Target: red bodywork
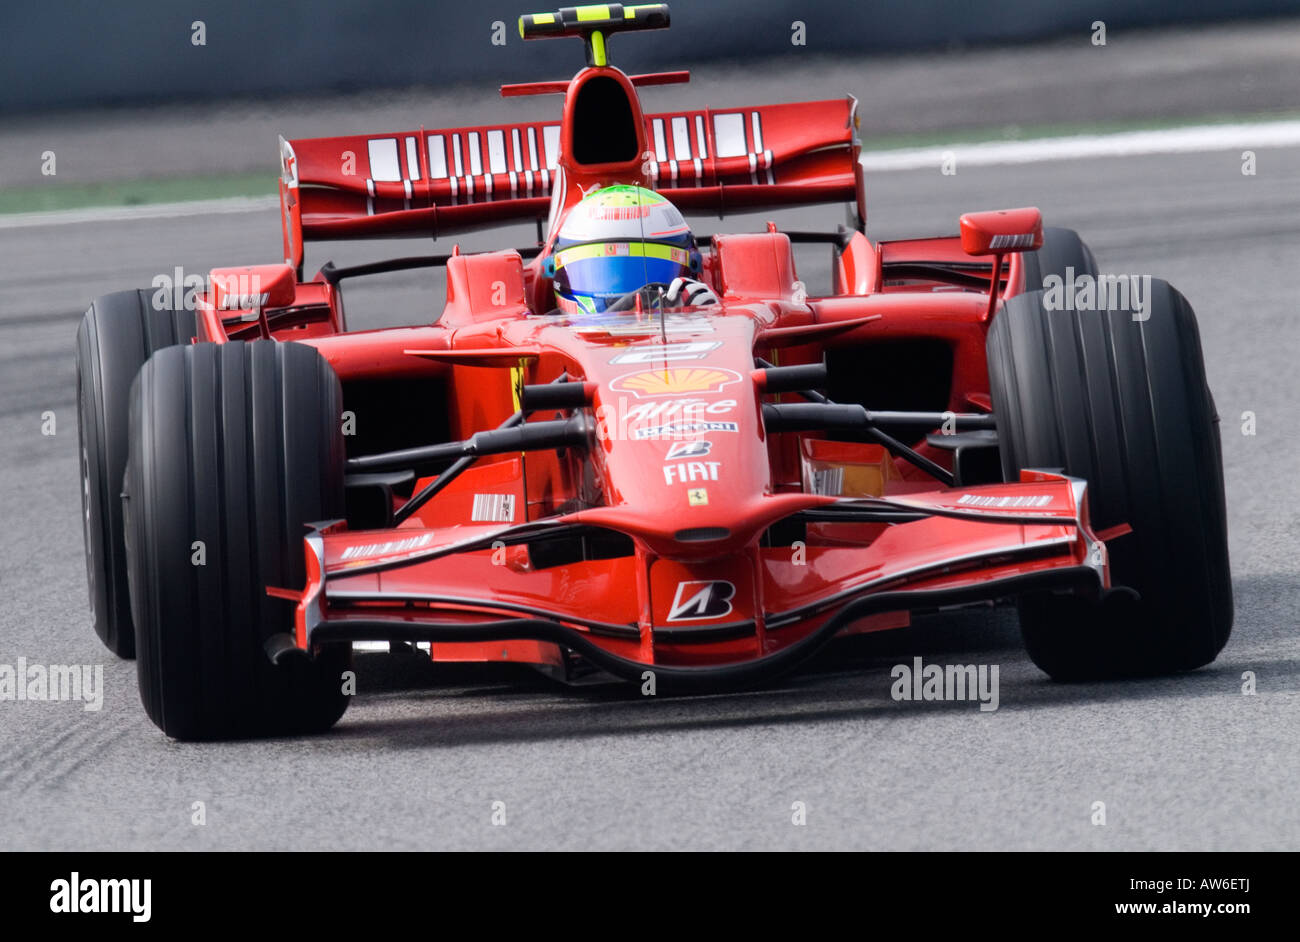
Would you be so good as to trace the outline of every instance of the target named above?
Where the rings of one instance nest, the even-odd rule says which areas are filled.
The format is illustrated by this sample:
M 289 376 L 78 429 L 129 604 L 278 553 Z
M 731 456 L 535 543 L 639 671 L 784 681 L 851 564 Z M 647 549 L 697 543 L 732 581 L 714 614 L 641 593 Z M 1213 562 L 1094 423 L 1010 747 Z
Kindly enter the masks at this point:
M 285 265 L 214 271 L 212 292 L 199 300 L 201 341 L 271 337 L 313 345 L 329 360 L 344 386 L 371 381 L 430 380 L 444 392 L 437 401 L 393 401 L 392 409 L 444 411 L 449 442 L 498 427 L 518 410 L 520 388 L 566 378 L 588 384 L 590 447 L 483 456 L 396 527 L 362 530 L 325 521 L 305 539 L 309 576 L 299 598 L 296 644 L 305 650 L 329 640 L 398 639 L 429 642 L 435 660 L 508 660 L 562 668 L 573 651 L 618 674 L 663 670 L 670 678 L 749 676 L 788 665 L 834 634 L 907 625 L 910 611 L 1045 591 L 1103 592 L 1107 586 L 1106 548 L 1089 530 L 1084 483 L 1051 473 L 1026 472 L 1017 483 L 948 485 L 873 442 L 765 428 L 764 403 L 804 401 L 800 393 L 767 394 L 762 361 L 786 368 L 890 341 L 927 340 L 949 351 L 946 411 L 966 416 L 991 412 L 984 340 L 999 298 L 1022 290 L 1019 250 L 1037 247 L 1042 227 L 1036 209 L 963 217 L 961 236 L 874 243 L 860 231 L 844 229 L 836 246 L 833 296 L 809 298 L 797 278 L 790 236 L 779 231 L 715 236 L 704 248 L 703 274 L 724 303 L 667 317 L 631 315 L 615 329 L 582 328 L 555 314 L 541 263 L 565 213 L 592 187 L 631 182 L 659 190 L 685 212 L 722 213 L 808 203 L 849 203 L 861 224 L 865 214 L 854 99 L 643 116 L 635 87 L 682 77 L 627 76 L 613 67 L 588 67 L 568 82 L 509 88 L 511 95 L 565 91 L 561 120 L 281 142 Z M 514 250 L 448 257 L 446 309 L 428 326 L 346 333 L 340 288 L 327 271 L 302 281 L 303 240 L 451 233 L 533 218 L 545 220 L 544 242 L 529 261 Z M 631 126 L 636 145 L 616 160 L 582 163 L 590 102 L 597 98 Z M 951 472 L 952 451 L 913 440 L 917 453 Z M 571 548 L 548 560 L 541 543 L 550 530 Z M 798 539 L 775 539 L 773 527 L 799 519 Z M 827 520 L 826 510 L 863 509 L 862 519 Z M 264 293 L 260 305 L 237 281 L 241 274 Z M 611 537 L 600 552 L 586 548 L 592 535 Z M 413 484 L 417 493 L 437 476 L 428 471 Z M 528 421 L 555 420 L 558 412 L 542 410 Z

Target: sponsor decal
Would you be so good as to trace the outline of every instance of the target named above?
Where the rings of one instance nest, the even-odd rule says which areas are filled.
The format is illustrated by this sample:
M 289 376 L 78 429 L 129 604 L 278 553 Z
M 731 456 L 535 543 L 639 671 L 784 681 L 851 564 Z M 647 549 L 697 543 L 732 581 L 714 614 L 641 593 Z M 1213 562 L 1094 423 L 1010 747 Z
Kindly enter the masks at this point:
M 686 421 L 635 429 L 632 436 L 634 440 L 642 440 L 664 438 L 674 438 L 694 434 L 718 432 L 738 433 L 738 424 L 734 422 L 718 421 Z
M 662 427 L 702 422 L 731 414 L 738 404 L 735 399 L 709 400 L 696 398 L 662 399 L 640 402 L 629 396 L 619 396 L 616 403 L 604 403 L 596 409 L 597 437 L 601 440 L 627 440 L 631 438 L 664 437 L 660 434 L 650 435 L 640 434 L 644 429 L 638 429 L 635 435 L 632 431 L 636 426 L 653 423 Z
M 513 522 L 515 518 L 515 494 L 474 494 L 471 518 L 472 522 Z
M 710 454 L 712 443 L 706 440 L 691 441 L 676 443 L 671 446 L 665 460 L 671 460 L 700 457 Z
M 228 311 L 253 309 L 263 307 L 269 298 L 269 293 L 244 293 L 242 294 L 227 294 L 222 296 L 220 309 Z
M 687 367 L 681 368 L 645 370 L 619 376 L 609 386 L 616 392 L 630 393 L 638 399 L 720 392 L 726 386 L 740 381 L 740 375 L 733 370 L 710 367 Z
M 737 405 L 737 401 L 733 399 L 718 400 L 713 402 L 700 399 L 673 399 L 636 404 L 626 411 L 626 420 L 631 423 L 647 420 L 665 421 L 671 419 L 699 419 L 708 415 L 712 416 L 729 414 Z
M 666 484 L 671 485 L 677 483 L 692 483 L 699 480 L 710 481 L 717 481 L 721 462 L 713 461 L 689 461 L 678 464 L 667 465 L 662 468 Z
M 593 207 L 590 211 L 593 218 L 607 220 L 630 220 L 648 217 L 650 213 L 650 207 L 646 205 L 634 205 L 632 206 L 602 206 Z
M 345 561 L 364 557 L 388 555 L 402 553 L 420 549 L 430 545 L 434 539 L 433 534 L 424 534 L 414 537 L 377 543 L 361 544 L 346 547 L 340 555 L 340 559 Z
M 1035 233 L 1029 232 L 1027 233 L 994 235 L 990 242 L 990 248 L 994 250 L 1007 250 L 1032 248 L 1035 237 Z
M 645 364 L 672 361 L 703 359 L 708 353 L 721 347 L 721 342 L 691 342 L 640 346 L 617 355 L 610 360 L 610 364 Z
M 640 322 L 629 322 L 628 316 L 619 312 L 617 320 L 610 318 L 600 321 L 575 318 L 565 325 L 578 334 L 603 334 L 613 336 L 646 336 L 664 333 L 711 333 L 715 330 L 708 316 L 678 313 L 662 315 L 662 325 L 660 316 Z
M 957 504 L 966 507 L 991 508 L 1001 509 L 1014 508 L 1038 508 L 1052 504 L 1052 495 L 1024 495 L 1006 496 L 965 494 L 958 499 Z
M 249 273 L 231 273 L 222 275 L 215 273 L 212 277 L 214 292 L 218 286 L 221 290 L 218 308 L 225 311 L 258 309 L 265 305 L 269 297 L 269 293 L 260 291 L 260 276 Z
M 683 581 L 678 584 L 673 604 L 668 616 L 669 622 L 720 618 L 730 614 L 733 609 L 731 602 L 735 595 L 736 589 L 730 581 Z
M 709 503 L 707 489 L 703 488 L 693 488 L 687 491 L 688 503 L 691 506 L 704 506 Z

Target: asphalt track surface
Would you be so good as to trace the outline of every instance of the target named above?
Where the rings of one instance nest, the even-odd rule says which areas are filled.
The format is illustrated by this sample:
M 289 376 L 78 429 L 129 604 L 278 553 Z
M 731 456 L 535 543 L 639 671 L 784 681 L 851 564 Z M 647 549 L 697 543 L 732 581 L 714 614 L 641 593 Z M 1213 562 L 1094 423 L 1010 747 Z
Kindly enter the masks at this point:
M 803 672 L 755 692 L 676 699 L 644 697 L 626 688 L 561 689 L 524 669 L 440 669 L 410 656 L 359 657 L 359 694 L 334 732 L 312 739 L 206 744 L 171 742 L 146 720 L 138 701 L 134 664 L 111 659 L 93 635 L 87 611 L 76 459 L 74 335 L 88 299 L 110 290 L 147 285 L 158 273 L 275 259 L 280 247 L 276 212 L 0 230 L 0 663 L 103 664 L 106 693 L 102 711 L 86 713 L 78 703 L 0 702 L 0 847 L 16 849 L 293 848 L 1295 849 L 1300 843 L 1300 642 L 1300 537 L 1295 353 L 1300 337 L 1293 283 L 1300 252 L 1300 153 L 1259 150 L 1256 176 L 1242 176 L 1240 153 L 1226 152 L 1076 161 L 882 174 L 869 179 L 870 231 L 875 239 L 952 232 L 962 210 L 1037 204 L 1049 223 L 1077 227 L 1094 247 L 1103 272 L 1154 273 L 1180 286 L 1199 314 L 1210 380 L 1222 416 L 1237 621 L 1220 660 L 1189 675 L 1119 683 L 1054 685 L 1026 659 L 1010 613 L 982 610 L 928 618 L 903 631 L 842 643 Z M 941 663 L 999 665 L 1001 707 L 892 701 L 890 667 L 917 657 Z M 349 296 L 349 312 L 372 323 L 420 322 L 441 306 L 437 281 L 411 273 Z M 798 211 L 781 217 L 792 229 L 835 224 L 834 209 Z M 380 248 L 346 244 L 329 247 L 339 261 L 376 257 Z M 820 255 L 801 260 L 801 273 L 817 282 Z M 739 217 L 720 224 L 725 231 L 752 228 L 758 221 Z M 42 412 L 56 413 L 56 435 L 42 435 Z M 792 803 L 805 803 L 807 825 L 792 825 Z M 193 802 L 205 803 L 206 825 L 191 824 Z M 505 802 L 506 825 L 492 824 L 493 802 Z M 1242 695 L 1247 670 L 1257 677 L 1257 695 Z M 1106 825 L 1093 825 L 1094 802 L 1105 802 Z M 1255 414 L 1256 435 L 1241 434 L 1245 412 Z M 509 235 L 526 245 L 528 228 Z

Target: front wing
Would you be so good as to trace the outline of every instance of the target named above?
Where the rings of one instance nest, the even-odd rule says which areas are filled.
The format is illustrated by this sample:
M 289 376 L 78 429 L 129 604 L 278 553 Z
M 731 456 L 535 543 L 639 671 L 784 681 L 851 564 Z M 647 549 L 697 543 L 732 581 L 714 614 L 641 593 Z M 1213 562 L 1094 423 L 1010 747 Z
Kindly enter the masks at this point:
M 807 528 L 807 540 L 784 546 L 754 546 L 745 553 L 711 560 L 696 547 L 679 559 L 656 556 L 646 546 L 663 545 L 654 525 L 623 508 L 599 508 L 512 526 L 493 524 L 353 532 L 336 522 L 316 525 L 306 538 L 308 580 L 298 599 L 295 637 L 280 635 L 267 645 L 274 660 L 327 643 L 383 640 L 471 646 L 532 641 L 536 650 L 568 648 L 615 675 L 638 680 L 650 669 L 659 681 L 682 686 L 750 682 L 790 669 L 836 635 L 864 624 L 886 627 L 907 623 L 891 615 L 1012 598 L 1029 592 L 1065 592 L 1098 599 L 1110 589 L 1106 548 L 1088 526 L 1085 482 L 1052 472 L 1025 471 L 1019 483 L 915 492 L 899 498 L 842 499 L 800 494 L 771 496 L 755 511 L 764 526 L 796 518 Z M 560 538 L 593 526 L 625 533 L 634 548 L 630 555 L 537 568 L 529 558 L 529 541 Z

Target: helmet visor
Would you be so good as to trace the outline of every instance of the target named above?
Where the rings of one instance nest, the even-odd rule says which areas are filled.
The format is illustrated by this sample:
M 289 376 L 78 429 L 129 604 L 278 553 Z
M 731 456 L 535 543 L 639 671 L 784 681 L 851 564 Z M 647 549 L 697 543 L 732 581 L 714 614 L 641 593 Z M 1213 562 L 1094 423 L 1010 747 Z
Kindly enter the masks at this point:
M 640 242 L 585 243 L 563 249 L 555 253 L 555 287 L 567 297 L 585 296 L 604 301 L 616 300 L 651 283 L 670 284 L 675 277 L 691 275 L 691 254 L 686 250 L 660 243 Z

